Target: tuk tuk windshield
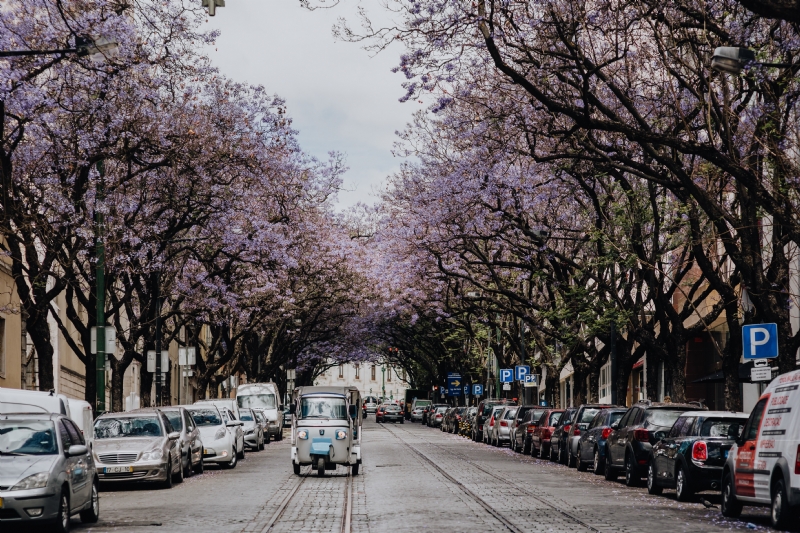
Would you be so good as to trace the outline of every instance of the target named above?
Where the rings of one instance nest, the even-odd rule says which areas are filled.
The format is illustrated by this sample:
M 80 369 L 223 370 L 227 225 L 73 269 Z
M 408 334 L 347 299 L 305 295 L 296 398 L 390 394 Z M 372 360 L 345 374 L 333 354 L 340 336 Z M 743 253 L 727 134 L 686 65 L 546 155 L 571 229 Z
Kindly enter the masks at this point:
M 310 396 L 301 398 L 300 419 L 348 419 L 345 399 L 336 397 L 319 397 Z

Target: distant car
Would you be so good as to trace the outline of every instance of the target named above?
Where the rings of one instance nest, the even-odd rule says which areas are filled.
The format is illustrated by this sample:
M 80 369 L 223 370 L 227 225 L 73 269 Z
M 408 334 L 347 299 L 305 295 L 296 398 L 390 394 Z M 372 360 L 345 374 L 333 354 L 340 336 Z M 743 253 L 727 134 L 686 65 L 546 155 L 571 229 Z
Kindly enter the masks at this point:
M 664 488 L 675 488 L 677 501 L 687 501 L 697 492 L 709 490 L 720 490 L 722 471 L 730 449 L 738 437 L 748 418 L 748 414 L 716 411 L 691 411 L 682 414 L 672 427 L 666 437 L 655 444 L 652 450 L 652 459 L 648 470 L 647 485 L 649 494 L 660 494 Z
M 538 424 L 541 417 L 545 409 L 538 406 L 524 406 L 519 409 L 523 411 L 522 417 L 519 410 L 517 413 L 515 426 L 512 430 L 512 442 L 511 447 L 516 451 L 528 455 L 531 449 L 531 438 L 534 430 Z
M 405 420 L 401 407 L 399 405 L 392 403 L 388 404 L 385 404 L 383 413 L 382 417 L 382 421 L 387 422 L 399 423 L 403 424 Z
M 262 425 L 259 423 L 254 410 L 247 408 L 240 408 L 240 419 L 242 423 L 242 429 L 244 433 L 244 444 L 252 450 L 259 451 L 264 449 L 264 434 Z
M 424 412 L 426 407 L 430 405 L 432 402 L 431 400 L 423 399 L 417 399 L 412 402 L 410 413 L 410 419 L 413 423 L 416 420 L 424 422 L 423 417 Z M 414 418 L 414 413 L 417 413 L 417 419 Z
M 597 413 L 587 429 L 581 431 L 577 455 L 577 469 L 583 471 L 589 466 L 595 474 L 602 475 L 605 467 L 606 451 L 606 440 L 613 430 L 613 426 L 627 413 L 627 408 L 606 408 Z
M 471 437 L 472 429 L 472 424 L 475 416 L 477 412 L 477 407 L 473 406 L 466 409 L 466 410 L 461 416 L 461 420 L 459 432 L 458 431 L 459 435 L 466 437 Z
M 563 464 L 567 464 L 567 440 L 578 408 L 567 408 L 561 418 L 558 424 L 553 431 L 550 441 L 550 460 L 558 462 Z
M 291 421 L 291 413 L 289 408 L 288 406 L 284 408 L 283 413 L 283 427 L 291 427 L 292 422 Z
M 494 426 L 499 422 L 498 419 L 499 415 L 504 411 L 508 404 L 501 404 L 492 406 L 490 414 L 484 425 L 482 433 L 483 435 L 483 442 L 486 444 L 492 444 Z
M 258 409 L 252 409 L 258 423 L 261 427 L 263 435 L 263 444 L 269 444 L 270 440 L 270 435 L 269 431 L 270 427 L 269 420 L 264 412 Z M 283 423 L 283 415 L 281 415 L 281 423 Z
M 500 405 L 516 405 L 515 401 L 504 399 L 487 399 L 480 402 L 472 423 L 472 440 L 477 442 L 480 441 L 486 442 L 484 435 L 484 426 L 493 412 L 495 406 Z
M 518 406 L 506 406 L 496 418 L 491 437 L 490 445 L 491 444 L 499 448 L 506 443 L 510 443 L 510 431 Z
M 186 408 L 181 406 L 161 407 L 162 412 L 166 415 L 173 429 L 181 434 L 177 442 L 181 452 L 182 467 L 184 470 L 184 477 L 190 477 L 194 472 L 203 473 L 203 444 L 200 436 L 200 432 Z
M 546 458 L 550 456 L 551 437 L 565 410 L 561 409 L 546 409 L 542 414 L 539 421 L 531 435 L 531 455 L 535 457 Z
M 237 443 L 236 433 L 228 430 L 227 424 L 243 424 L 239 421 L 226 421 L 222 414 L 220 409 L 213 405 L 199 405 L 195 404 L 187 408 L 199 430 L 204 444 L 203 453 L 203 459 L 205 463 L 215 463 L 226 468 L 235 468 L 238 462 Z
M 697 405 L 690 404 L 656 403 L 646 401 L 637 403 L 629 409 L 607 439 L 607 455 L 605 467 L 605 478 L 614 481 L 620 470 L 624 472 L 626 486 L 638 486 L 646 473 L 652 458 L 652 446 L 665 437 L 681 414 L 688 411 L 697 410 Z
M 429 418 L 428 423 L 429 427 L 438 427 L 442 424 L 445 412 L 449 408 L 445 405 L 436 407 L 435 410 L 429 413 Z
M 581 440 L 581 433 L 587 429 L 597 413 L 603 408 L 620 407 L 607 404 L 583 404 L 579 406 L 574 418 L 574 422 L 569 431 L 567 437 L 567 445 L 566 449 L 567 457 L 567 466 L 574 468 L 578 466 L 577 457 L 579 440 Z
M 410 420 L 412 422 L 422 422 L 423 418 L 424 410 L 424 406 L 418 406 L 411 409 Z
M 123 413 L 107 413 L 96 418 L 94 426 L 94 451 L 99 480 L 102 483 L 137 482 L 156 482 L 166 488 L 171 488 L 174 482 L 181 483 L 184 478 L 179 444 L 180 432 L 174 430 L 162 410 L 151 408 L 145 408 Z
M 368 414 L 372 413 L 376 413 L 379 405 L 378 398 L 374 396 L 365 396 L 363 399 L 364 408 Z
M 55 522 L 54 526 L 47 529 L 64 533 L 70 530 L 70 515 L 79 514 L 83 523 L 96 523 L 99 517 L 98 480 L 94 460 L 78 427 L 72 420 L 62 414 L 37 413 L 33 414 L 0 414 L 0 519 L 0 531 L 14 524 L 28 527 Z

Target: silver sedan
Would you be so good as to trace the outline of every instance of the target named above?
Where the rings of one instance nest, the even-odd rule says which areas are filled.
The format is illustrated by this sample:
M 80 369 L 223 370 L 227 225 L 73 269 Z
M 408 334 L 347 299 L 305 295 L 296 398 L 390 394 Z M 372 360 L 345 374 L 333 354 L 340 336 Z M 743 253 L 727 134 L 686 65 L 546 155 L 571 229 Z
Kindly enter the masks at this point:
M 174 482 L 183 482 L 183 469 L 181 465 L 180 449 L 176 442 L 181 437 L 178 431 L 168 432 L 171 427 L 164 413 L 157 409 L 141 409 L 124 413 L 110 413 L 102 415 L 96 420 L 94 428 L 95 436 L 93 448 L 100 481 L 108 483 L 113 482 L 152 481 L 158 482 L 166 488 L 171 488 Z

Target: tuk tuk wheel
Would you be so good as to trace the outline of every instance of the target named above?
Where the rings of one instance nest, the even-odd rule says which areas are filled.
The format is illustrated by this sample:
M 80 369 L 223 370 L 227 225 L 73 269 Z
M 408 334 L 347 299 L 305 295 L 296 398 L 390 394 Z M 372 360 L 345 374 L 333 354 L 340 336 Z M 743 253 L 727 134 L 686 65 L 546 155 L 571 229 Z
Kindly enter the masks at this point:
M 319 457 L 317 460 L 317 467 L 316 465 L 317 472 L 319 477 L 324 477 L 325 471 L 325 461 L 323 457 Z
M 351 475 L 353 476 L 357 476 L 359 472 L 360 463 L 357 463 L 351 466 Z
M 301 470 L 301 466 L 297 463 L 294 463 L 293 461 L 293 471 L 295 475 L 300 475 Z

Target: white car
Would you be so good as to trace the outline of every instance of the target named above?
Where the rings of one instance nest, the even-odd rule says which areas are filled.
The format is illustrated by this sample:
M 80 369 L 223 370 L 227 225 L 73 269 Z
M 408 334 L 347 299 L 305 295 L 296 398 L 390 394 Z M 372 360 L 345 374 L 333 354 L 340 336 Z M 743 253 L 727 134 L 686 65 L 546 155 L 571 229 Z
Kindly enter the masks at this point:
M 241 431 L 241 421 L 231 420 L 229 415 L 225 417 L 215 405 L 194 405 L 187 407 L 200 433 L 203 444 L 203 462 L 208 463 L 216 463 L 223 467 L 230 468 L 235 468 L 240 457 L 244 450 L 244 441 L 237 442 L 237 432 L 230 429 L 237 429 Z

